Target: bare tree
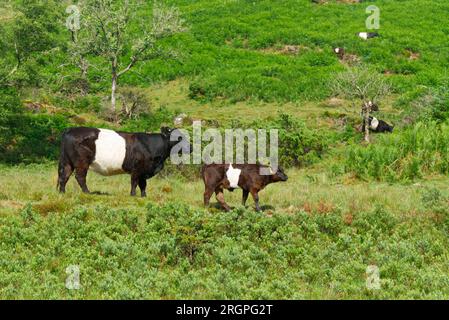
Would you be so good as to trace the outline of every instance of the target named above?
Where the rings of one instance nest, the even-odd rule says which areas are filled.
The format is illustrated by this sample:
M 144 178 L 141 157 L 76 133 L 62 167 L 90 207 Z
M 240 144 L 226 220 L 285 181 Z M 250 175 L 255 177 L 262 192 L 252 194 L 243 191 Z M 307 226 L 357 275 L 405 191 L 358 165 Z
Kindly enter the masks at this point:
M 175 53 L 162 49 L 158 42 L 162 39 L 186 30 L 178 8 L 165 6 L 158 3 L 154 3 L 152 16 L 148 27 L 144 28 L 143 36 L 137 38 L 131 29 L 131 22 L 135 8 L 131 8 L 129 1 L 119 2 L 111 0 L 87 0 L 86 5 L 82 10 L 81 15 L 86 32 L 79 34 L 77 40 L 80 46 L 88 47 L 91 54 L 104 58 L 110 66 L 111 78 L 111 114 L 115 119 L 116 113 L 116 92 L 119 78 L 133 68 L 138 62 L 163 57 L 174 57 Z
M 362 66 L 361 67 L 349 68 L 345 71 L 340 73 L 335 76 L 332 82 L 332 90 L 334 95 L 341 96 L 348 99 L 361 102 L 361 112 L 363 119 L 365 131 L 364 134 L 364 139 L 366 142 L 370 142 L 369 131 L 369 119 L 372 108 L 383 97 L 390 93 L 390 86 L 386 81 L 382 75 Z

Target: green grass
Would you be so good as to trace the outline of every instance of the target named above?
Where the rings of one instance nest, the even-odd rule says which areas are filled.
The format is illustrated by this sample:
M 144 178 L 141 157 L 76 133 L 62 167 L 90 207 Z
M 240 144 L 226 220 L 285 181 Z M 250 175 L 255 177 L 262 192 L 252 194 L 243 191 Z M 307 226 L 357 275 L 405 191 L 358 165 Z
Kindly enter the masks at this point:
M 121 79 L 121 83 L 138 86 L 146 86 L 163 81 L 185 77 L 189 78 L 189 93 L 193 98 L 208 101 L 219 99 L 235 102 L 254 99 L 269 102 L 321 101 L 329 96 L 328 82 L 336 72 L 344 68 L 332 51 L 335 46 L 345 47 L 347 52 L 359 56 L 362 62 L 373 66 L 380 72 L 388 71 L 396 93 L 402 94 L 415 89 L 417 85 L 434 86 L 442 83 L 447 79 L 449 59 L 446 53 L 449 49 L 449 31 L 447 25 L 448 2 L 444 0 L 416 0 L 402 1 L 380 0 L 368 2 L 379 7 L 381 14 L 380 37 L 365 42 L 354 34 L 365 30 L 366 8 L 368 3 L 351 4 L 333 3 L 322 5 L 313 4 L 310 0 L 285 0 L 273 2 L 268 0 L 250 1 L 195 1 L 175 0 L 169 2 L 178 6 L 190 30 L 167 41 L 181 53 L 182 58 L 178 61 L 164 59 L 140 63 L 136 68 Z M 78 70 L 67 67 L 61 69 L 61 65 L 66 65 L 68 57 L 64 49 L 70 35 L 62 28 L 57 36 L 59 50 L 50 57 L 39 57 L 39 65 L 33 65 L 33 73 L 40 76 L 32 79 L 39 85 L 56 91 L 74 85 L 70 81 L 77 76 Z M 88 72 L 93 91 L 107 93 L 110 86 L 109 67 L 100 63 Z M 130 32 L 137 35 L 142 32 L 141 20 L 148 19 L 152 4 L 141 3 Z M 286 44 L 301 47 L 298 55 L 278 54 Z M 65 10 L 65 3 L 57 3 L 61 13 Z M 410 59 L 410 52 L 418 54 L 417 59 Z
M 0 168 L 0 298 L 148 298 L 159 299 L 182 298 L 290 298 L 359 299 L 430 298 L 447 299 L 449 292 L 447 265 L 449 254 L 447 177 L 434 177 L 413 185 L 356 182 L 348 177 L 341 181 L 328 177 L 320 170 L 289 170 L 289 182 L 271 185 L 261 193 L 262 213 L 254 213 L 251 201 L 246 209 L 239 206 L 241 192 L 225 193 L 226 200 L 236 209 L 230 213 L 221 212 L 214 207 L 204 211 L 202 204 L 203 185 L 199 179 L 183 179 L 173 174 L 150 180 L 147 199 L 129 197 L 129 175 L 104 178 L 90 173 L 87 181 L 92 190 L 101 191 L 104 195 L 83 195 L 74 180 L 69 181 L 66 195 L 59 195 L 55 189 L 56 169 L 53 164 Z M 365 270 L 372 263 L 380 268 L 381 290 L 371 291 L 365 288 Z M 66 267 L 73 264 L 81 267 L 81 290 L 65 289 Z
M 191 94 L 198 99 L 226 99 L 234 102 L 253 98 L 265 101 L 300 101 L 321 100 L 329 95 L 327 83 L 333 73 L 343 68 L 331 50 L 336 46 L 345 47 L 348 52 L 358 55 L 364 63 L 372 65 L 381 72 L 388 71 L 394 73 L 390 78 L 397 93 L 403 93 L 413 89 L 417 85 L 432 86 L 443 82 L 447 75 L 448 57 L 444 54 L 448 49 L 447 17 L 448 3 L 444 1 L 381 1 L 369 2 L 381 8 L 381 38 L 364 41 L 355 36 L 356 32 L 365 31 L 366 3 L 352 5 L 344 4 L 315 5 L 308 0 L 294 1 L 277 1 L 275 6 L 271 1 L 250 1 L 204 2 L 176 1 L 191 26 L 191 32 L 180 37 L 175 43 L 189 54 L 183 62 L 168 65 L 159 61 L 143 65 L 139 76 L 125 79 L 141 86 L 143 79 L 173 79 L 180 76 L 194 77 L 190 86 Z M 304 49 L 297 55 L 284 55 L 275 53 L 285 45 L 297 45 Z M 419 54 L 419 59 L 409 60 L 407 49 Z

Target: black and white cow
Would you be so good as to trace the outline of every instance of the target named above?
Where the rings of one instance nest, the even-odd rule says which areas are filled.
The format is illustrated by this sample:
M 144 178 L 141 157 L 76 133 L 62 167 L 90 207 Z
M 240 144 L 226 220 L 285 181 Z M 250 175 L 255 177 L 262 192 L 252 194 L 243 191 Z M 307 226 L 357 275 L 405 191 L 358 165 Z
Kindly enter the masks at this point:
M 154 176 L 163 169 L 164 162 L 170 155 L 172 150 L 178 152 L 190 153 L 192 149 L 190 144 L 178 129 L 161 128 L 161 133 L 129 133 L 103 129 L 83 127 L 75 127 L 67 130 L 63 133 L 62 138 L 58 172 L 58 186 L 61 193 L 65 192 L 66 183 L 75 170 L 75 177 L 83 192 L 90 193 L 85 180 L 89 169 L 95 172 L 105 176 L 127 173 L 131 175 L 131 195 L 136 196 L 136 188 L 138 184 L 142 197 L 146 196 L 146 180 Z
M 337 47 L 333 48 L 334 53 L 337 55 L 340 60 L 342 60 L 344 58 L 345 54 L 345 49 L 341 47 Z
M 395 128 L 382 120 L 378 120 L 377 118 L 370 116 L 369 119 L 369 128 L 371 131 L 380 133 L 387 132 L 393 132 L 393 128 Z M 363 123 L 362 129 L 362 133 L 365 129 L 365 125 Z
M 360 32 L 356 33 L 356 35 L 365 40 L 376 37 L 377 37 L 380 35 L 376 32 Z

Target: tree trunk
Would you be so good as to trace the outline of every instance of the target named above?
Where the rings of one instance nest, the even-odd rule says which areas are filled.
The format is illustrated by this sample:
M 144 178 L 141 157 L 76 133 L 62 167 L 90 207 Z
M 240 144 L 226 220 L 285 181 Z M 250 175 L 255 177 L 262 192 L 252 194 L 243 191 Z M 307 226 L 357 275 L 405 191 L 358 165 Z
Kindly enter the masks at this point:
M 364 122 L 365 126 L 364 139 L 368 144 L 370 142 L 369 131 L 369 124 L 370 108 L 368 103 L 364 102 L 364 108 L 363 106 L 364 112 Z
M 115 115 L 116 107 L 116 93 L 117 83 L 117 79 L 116 75 L 113 75 L 112 78 L 111 96 L 111 114 L 114 115 Z
M 111 96 L 111 118 L 115 121 L 117 120 L 116 113 L 116 93 L 118 76 L 117 73 L 117 59 L 113 59 L 112 64 L 112 77 Z

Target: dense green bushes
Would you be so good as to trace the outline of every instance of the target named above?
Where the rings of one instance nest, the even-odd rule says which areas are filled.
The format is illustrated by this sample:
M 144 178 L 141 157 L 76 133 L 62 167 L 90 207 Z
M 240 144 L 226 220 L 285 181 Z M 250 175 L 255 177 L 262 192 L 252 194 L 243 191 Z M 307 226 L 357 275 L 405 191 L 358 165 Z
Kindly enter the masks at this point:
M 0 92 L 0 162 L 14 163 L 18 163 L 22 162 L 26 163 L 48 159 L 56 159 L 59 147 L 59 140 L 60 134 L 69 124 L 65 117 L 59 115 L 33 114 L 25 112 L 16 91 L 12 89 L 2 89 Z
M 449 125 L 446 123 L 439 124 L 435 122 L 430 122 L 424 123 L 420 122 L 410 128 L 388 135 L 378 136 L 375 143 L 365 146 L 353 146 L 348 152 L 346 160 L 346 171 L 354 173 L 359 177 L 367 179 L 371 178 L 390 181 L 399 180 L 410 180 L 421 177 L 426 174 L 438 173 L 443 174 L 449 174 Z
M 408 125 L 411 123 L 419 121 L 432 121 L 443 122 L 449 119 L 449 85 L 447 84 L 442 86 L 430 87 L 421 86 L 399 97 L 394 104 L 396 108 L 404 110 L 402 116 L 404 125 Z
M 303 167 L 315 163 L 320 159 L 330 146 L 330 135 L 307 127 L 304 121 L 295 118 L 288 114 L 281 113 L 273 119 L 262 122 L 253 123 L 250 127 L 254 128 L 256 127 L 268 130 L 277 128 L 279 141 L 279 160 L 282 165 L 287 167 L 294 166 Z
M 418 218 L 398 218 L 380 206 L 371 211 L 354 213 L 351 220 L 344 219 L 339 208 L 327 213 L 307 213 L 300 211 L 290 214 L 266 214 L 237 209 L 229 213 L 213 213 L 173 203 L 162 206 L 149 204 L 143 215 L 129 210 L 115 210 L 100 206 L 94 209 L 78 207 L 64 213 L 50 212 L 44 217 L 28 206 L 18 215 L 0 217 L 0 298 L 112 298 L 133 299 L 150 298 L 157 299 L 178 298 L 265 299 L 331 297 L 338 298 L 447 298 L 449 294 L 446 269 L 449 244 L 447 236 L 448 217 L 444 215 L 437 221 L 429 215 Z M 80 290 L 67 290 L 63 284 L 67 276 L 65 270 L 69 265 L 79 265 L 81 286 Z M 376 264 L 380 269 L 381 289 L 370 291 L 365 286 L 367 265 Z
M 60 136 L 63 130 L 69 126 L 67 119 L 63 116 L 59 116 L 42 114 L 17 114 L 10 115 L 3 119 L 2 123 L 4 127 L 0 128 L 0 132 L 2 136 L 0 139 L 0 162 L 15 163 L 27 163 L 48 160 L 56 160 L 59 154 Z

